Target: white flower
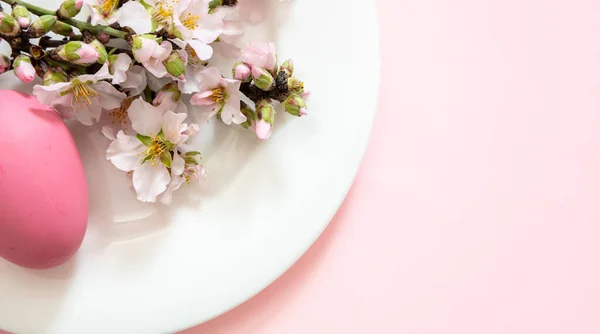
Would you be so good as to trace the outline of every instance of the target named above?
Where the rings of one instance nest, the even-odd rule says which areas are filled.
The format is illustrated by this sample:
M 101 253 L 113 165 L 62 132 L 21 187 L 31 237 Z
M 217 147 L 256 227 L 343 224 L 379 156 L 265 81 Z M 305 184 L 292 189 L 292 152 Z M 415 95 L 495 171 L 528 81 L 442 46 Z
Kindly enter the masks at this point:
M 277 64 L 277 57 L 274 43 L 260 44 L 253 43 L 245 47 L 242 52 L 242 60 L 248 64 L 252 67 L 261 68 L 265 69 L 269 71 L 274 71 Z
M 147 85 L 147 81 L 146 72 L 143 67 L 138 65 L 133 65 L 126 73 L 127 77 L 126 80 L 120 83 L 121 88 L 128 92 L 130 96 L 135 96 L 141 94 Z
M 201 106 L 201 111 L 208 114 L 207 117 L 209 118 L 220 112 L 221 117 L 224 123 L 229 125 L 230 123 L 240 124 L 246 121 L 247 119 L 240 110 L 240 98 L 241 94 L 239 90 L 241 81 L 223 78 L 217 68 L 211 67 L 203 71 L 200 87 L 200 91 L 192 96 L 190 102 L 191 104 Z
M 112 80 L 112 84 L 117 85 L 123 82 L 127 79 L 127 72 L 132 64 L 132 59 L 125 53 L 121 53 L 117 55 L 113 55 L 109 57 L 110 66 L 109 69 L 113 76 Z
M 160 196 L 160 202 L 163 204 L 170 204 L 172 201 L 172 196 L 173 192 L 179 189 L 184 182 L 190 183 L 192 181 L 199 183 L 203 183 L 206 179 L 206 172 L 203 166 L 198 165 L 196 162 L 190 164 L 189 157 L 186 157 L 187 161 L 183 159 L 179 154 L 175 154 L 173 160 L 173 165 L 171 178 L 171 182 L 168 184 L 167 188 Z M 177 165 L 177 169 L 175 166 L 177 160 Z
M 168 58 L 172 51 L 172 44 L 167 41 L 163 41 L 159 44 L 160 39 L 153 35 L 148 34 L 146 35 L 136 35 L 134 38 L 132 50 L 135 59 L 141 63 L 148 71 L 158 78 L 164 77 L 167 73 L 167 71 L 163 61 Z
M 186 64 L 185 71 L 185 79 L 178 82 L 179 89 L 184 94 L 191 94 L 199 91 L 200 80 L 202 80 L 201 73 L 205 68 L 202 61 L 198 56 L 195 50 L 187 43 L 178 39 L 173 39 L 172 42 L 181 48 L 179 51 Z
M 209 14 L 209 4 L 207 0 L 180 0 L 174 10 L 173 16 L 173 20 L 175 27 L 180 34 L 181 39 L 188 42 L 190 46 L 194 49 L 200 59 L 206 60 L 212 57 L 213 52 L 212 48 L 209 44 L 215 41 L 223 31 L 223 24 L 222 15 L 218 14 Z
M 187 114 L 177 114 L 171 111 L 164 112 L 139 98 L 132 102 L 128 112 L 132 128 L 137 135 L 133 136 L 126 135 L 123 131 L 119 131 L 115 139 L 110 145 L 107 151 L 107 157 L 118 169 L 128 172 L 132 172 L 133 185 L 139 200 L 146 202 L 155 202 L 158 195 L 164 192 L 172 180 L 171 174 L 183 173 L 183 169 L 178 152 L 179 145 L 184 143 L 190 137 L 185 132 L 189 126 L 183 122 Z
M 131 28 L 138 34 L 142 34 L 150 32 L 152 29 L 151 16 L 141 3 L 137 1 L 127 1 L 122 7 L 118 8 L 119 0 L 87 0 L 86 4 L 90 10 L 90 21 L 92 25 L 109 25 L 117 22 L 122 26 L 126 26 Z
M 242 23 L 239 17 L 238 8 L 240 6 L 230 7 L 222 6 L 217 9 L 216 13 L 220 14 L 224 17 L 223 22 L 223 31 L 219 37 L 219 41 L 211 44 L 215 52 L 219 53 L 222 56 L 229 59 L 238 59 L 241 54 L 241 49 L 239 45 L 244 32 Z
M 111 78 L 108 69 L 108 64 L 105 64 L 96 74 L 90 75 L 82 75 L 75 78 L 68 82 L 61 82 L 52 84 L 48 86 L 36 85 L 33 89 L 33 93 L 41 103 L 49 105 L 56 109 L 64 119 L 71 119 L 73 116 L 84 125 L 91 125 L 99 120 L 102 109 L 113 109 L 119 107 L 126 94 L 118 91 L 112 84 L 102 80 Z

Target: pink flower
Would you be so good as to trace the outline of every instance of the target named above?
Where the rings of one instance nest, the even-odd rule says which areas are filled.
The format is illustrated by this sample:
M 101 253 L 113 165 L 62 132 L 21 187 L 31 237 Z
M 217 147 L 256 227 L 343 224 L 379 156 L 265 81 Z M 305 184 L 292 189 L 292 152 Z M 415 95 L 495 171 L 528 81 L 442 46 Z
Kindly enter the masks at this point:
M 271 71 L 275 70 L 277 64 L 277 60 L 275 46 L 272 42 L 267 44 L 251 44 L 246 47 L 242 52 L 242 57 L 243 61 L 253 67 L 262 68 Z
M 246 121 L 247 119 L 240 110 L 240 98 L 241 94 L 239 90 L 241 81 L 223 78 L 217 68 L 212 67 L 202 71 L 202 79 L 200 82 L 200 91 L 192 96 L 190 102 L 191 104 L 200 106 L 202 112 L 209 118 L 220 112 L 222 121 L 228 125 L 232 123 L 240 124 Z
M 148 71 L 158 78 L 164 77 L 167 73 L 166 68 L 162 61 L 168 58 L 172 51 L 172 44 L 167 41 L 163 41 L 159 44 L 156 36 L 148 34 L 146 35 L 138 35 L 134 37 L 132 50 L 135 59 L 141 63 Z
M 207 0 L 180 0 L 175 9 L 173 15 L 173 20 L 175 27 L 181 34 L 182 39 L 187 42 L 195 51 L 201 60 L 206 60 L 212 57 L 213 49 L 209 44 L 215 41 L 223 31 L 223 24 L 222 15 L 214 14 L 209 14 L 209 4 Z

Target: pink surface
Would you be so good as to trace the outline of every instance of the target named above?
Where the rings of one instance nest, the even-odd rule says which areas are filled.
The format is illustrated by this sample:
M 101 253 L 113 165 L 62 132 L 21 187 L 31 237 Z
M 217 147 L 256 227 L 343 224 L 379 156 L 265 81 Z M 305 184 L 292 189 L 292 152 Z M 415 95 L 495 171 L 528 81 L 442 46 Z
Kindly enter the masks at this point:
M 69 131 L 60 117 L 54 110 L 40 104 L 35 97 L 13 91 L 0 91 L 0 194 L 0 256 L 21 266 L 37 269 L 54 267 L 68 261 L 81 244 L 87 225 L 88 205 L 87 188 L 84 170 L 77 149 Z
M 503 0 L 378 0 L 383 60 L 381 99 L 370 147 L 355 184 L 339 213 L 319 240 L 293 268 L 263 292 L 227 314 L 184 333 L 303 334 L 361 333 L 456 334 L 595 334 L 600 333 L 600 271 L 597 267 L 600 260 L 600 75 L 600 2 L 593 0 Z
M 297 264 L 274 284 L 240 307 L 184 334 L 224 333 L 263 334 L 345 333 L 528 334 L 600 334 L 600 204 L 600 3 L 596 0 L 561 1 L 557 0 L 378 0 L 378 9 L 382 38 L 383 67 L 380 105 L 370 146 L 357 180 L 343 207 L 321 238 Z

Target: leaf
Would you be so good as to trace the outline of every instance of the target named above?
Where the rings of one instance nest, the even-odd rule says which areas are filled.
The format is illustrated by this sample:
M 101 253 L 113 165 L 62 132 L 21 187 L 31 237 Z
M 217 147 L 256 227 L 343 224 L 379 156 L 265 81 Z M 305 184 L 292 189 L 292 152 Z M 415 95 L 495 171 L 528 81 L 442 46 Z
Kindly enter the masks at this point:
M 137 138 L 146 146 L 148 147 L 149 146 L 152 144 L 152 138 L 148 136 L 140 135 L 142 134 L 137 134 L 136 137 Z
M 172 157 L 170 152 L 169 151 L 165 151 L 161 154 L 160 158 L 161 162 L 166 166 L 169 168 L 171 168 L 172 161 Z

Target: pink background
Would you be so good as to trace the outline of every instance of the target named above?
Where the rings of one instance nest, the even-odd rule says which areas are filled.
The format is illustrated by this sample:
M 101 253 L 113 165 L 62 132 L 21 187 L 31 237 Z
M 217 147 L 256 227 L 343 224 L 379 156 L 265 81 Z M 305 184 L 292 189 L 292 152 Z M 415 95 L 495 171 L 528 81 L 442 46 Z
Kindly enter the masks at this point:
M 377 0 L 381 31 L 383 63 L 380 104 L 369 149 L 360 172 L 346 202 L 324 234 L 298 263 L 265 291 L 233 310 L 184 334 L 216 333 L 271 334 L 339 333 L 534 334 L 600 334 L 600 204 L 600 1 L 592 0 Z
M 304 334 L 358 333 L 515 334 L 600 334 L 600 109 L 600 1 L 589 0 L 378 0 L 383 62 L 380 104 L 370 145 L 356 182 L 341 210 L 321 238 L 293 268 L 256 297 L 223 316 L 183 333 Z

